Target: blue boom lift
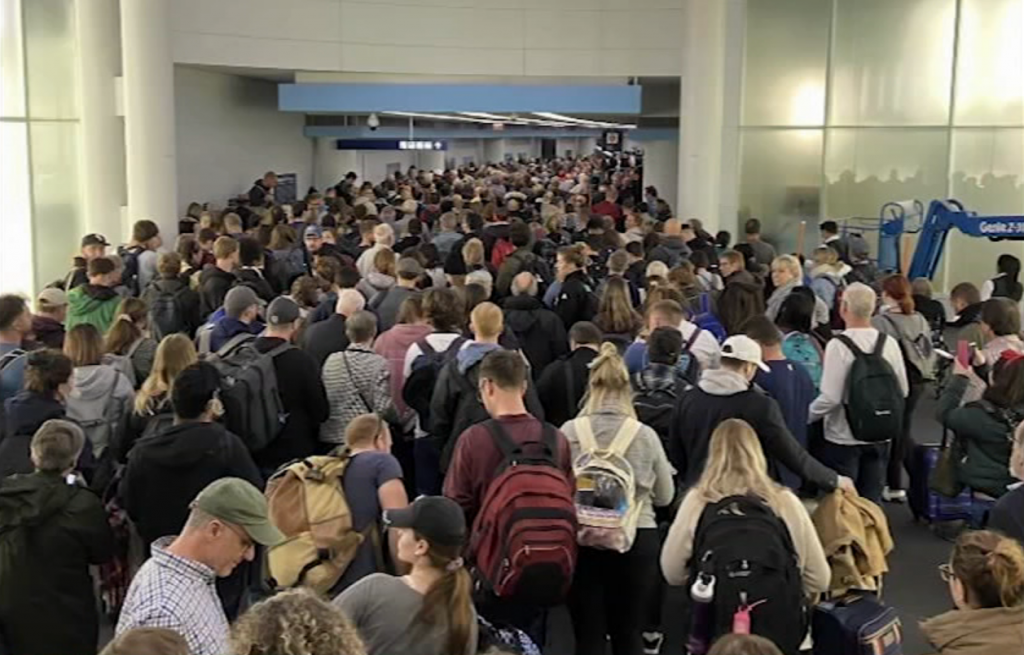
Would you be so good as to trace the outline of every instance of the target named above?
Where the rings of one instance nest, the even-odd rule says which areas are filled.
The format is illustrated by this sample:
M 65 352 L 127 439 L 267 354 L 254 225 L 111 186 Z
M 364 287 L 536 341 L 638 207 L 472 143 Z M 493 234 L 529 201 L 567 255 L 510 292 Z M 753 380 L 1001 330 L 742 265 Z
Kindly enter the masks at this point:
M 980 216 L 965 209 L 958 200 L 944 200 L 934 200 L 930 203 L 925 217 L 918 231 L 919 235 L 908 276 L 911 280 L 920 277 L 933 278 L 942 255 L 948 234 L 954 227 L 967 236 L 986 237 L 993 241 L 1006 240 L 1024 240 L 1024 216 Z M 904 233 L 905 219 L 901 216 L 885 221 L 883 210 L 883 220 L 880 231 L 880 244 L 887 242 L 895 247 L 896 256 L 892 259 L 898 263 L 899 238 Z

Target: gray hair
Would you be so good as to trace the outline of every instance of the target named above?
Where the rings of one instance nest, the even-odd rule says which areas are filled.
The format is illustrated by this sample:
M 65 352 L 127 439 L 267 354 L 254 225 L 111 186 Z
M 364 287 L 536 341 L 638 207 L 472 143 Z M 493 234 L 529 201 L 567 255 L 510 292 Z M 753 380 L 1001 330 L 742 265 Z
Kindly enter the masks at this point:
M 850 285 L 843 291 L 842 302 L 853 316 L 863 319 L 869 319 L 875 311 L 877 300 L 877 294 L 872 288 L 862 283 L 857 282 Z
M 380 245 L 389 247 L 395 244 L 395 234 L 393 228 L 389 225 L 385 223 L 377 225 L 374 229 L 374 234 L 375 242 Z
M 365 308 L 366 300 L 364 295 L 355 289 L 343 289 L 338 295 L 338 299 L 336 305 L 336 313 L 347 316 L 351 316 Z
M 532 273 L 524 271 L 518 274 L 513 278 L 511 286 L 512 295 L 515 296 L 525 295 L 535 297 L 539 292 L 537 279 Z
M 32 438 L 30 447 L 32 460 L 37 470 L 52 472 L 63 472 L 74 467 L 85 444 L 85 436 L 81 427 L 70 421 L 58 419 L 51 419 L 42 424 Z
M 346 334 L 350 342 L 354 344 L 366 343 L 373 340 L 377 333 L 377 320 L 375 315 L 368 311 L 363 310 L 357 312 L 346 319 L 345 326 Z

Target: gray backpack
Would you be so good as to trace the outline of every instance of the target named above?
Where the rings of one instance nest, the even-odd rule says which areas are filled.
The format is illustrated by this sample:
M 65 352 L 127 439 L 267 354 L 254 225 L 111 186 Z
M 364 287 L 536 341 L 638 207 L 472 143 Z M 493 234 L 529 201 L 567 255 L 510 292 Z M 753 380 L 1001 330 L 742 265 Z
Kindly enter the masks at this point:
M 240 437 L 254 453 L 266 448 L 280 434 L 287 417 L 280 395 L 273 359 L 279 354 L 295 347 L 286 342 L 266 353 L 260 353 L 252 343 L 256 337 L 250 334 L 241 334 L 233 338 L 207 360 L 217 368 L 221 375 L 221 400 L 225 409 L 224 419 L 227 429 Z

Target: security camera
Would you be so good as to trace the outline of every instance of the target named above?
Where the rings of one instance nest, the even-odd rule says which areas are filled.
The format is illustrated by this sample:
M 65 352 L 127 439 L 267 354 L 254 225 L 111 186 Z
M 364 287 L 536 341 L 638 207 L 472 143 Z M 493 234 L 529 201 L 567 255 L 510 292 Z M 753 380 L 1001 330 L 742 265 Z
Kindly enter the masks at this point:
M 375 131 L 379 128 L 380 124 L 379 118 L 375 113 L 371 113 L 367 119 L 367 125 L 371 131 Z

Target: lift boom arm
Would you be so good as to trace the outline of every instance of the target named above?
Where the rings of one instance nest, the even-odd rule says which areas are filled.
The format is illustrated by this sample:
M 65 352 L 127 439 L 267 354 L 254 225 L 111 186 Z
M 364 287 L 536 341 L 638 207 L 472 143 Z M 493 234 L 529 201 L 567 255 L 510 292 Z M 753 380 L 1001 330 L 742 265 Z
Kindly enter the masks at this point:
M 1024 216 L 979 216 L 974 212 L 966 211 L 962 204 L 955 200 L 933 200 L 929 206 L 927 214 L 919 233 L 919 238 L 910 267 L 909 278 L 925 277 L 931 279 L 937 270 L 949 231 L 954 228 L 966 235 L 976 237 L 986 237 L 992 240 L 1024 240 Z

